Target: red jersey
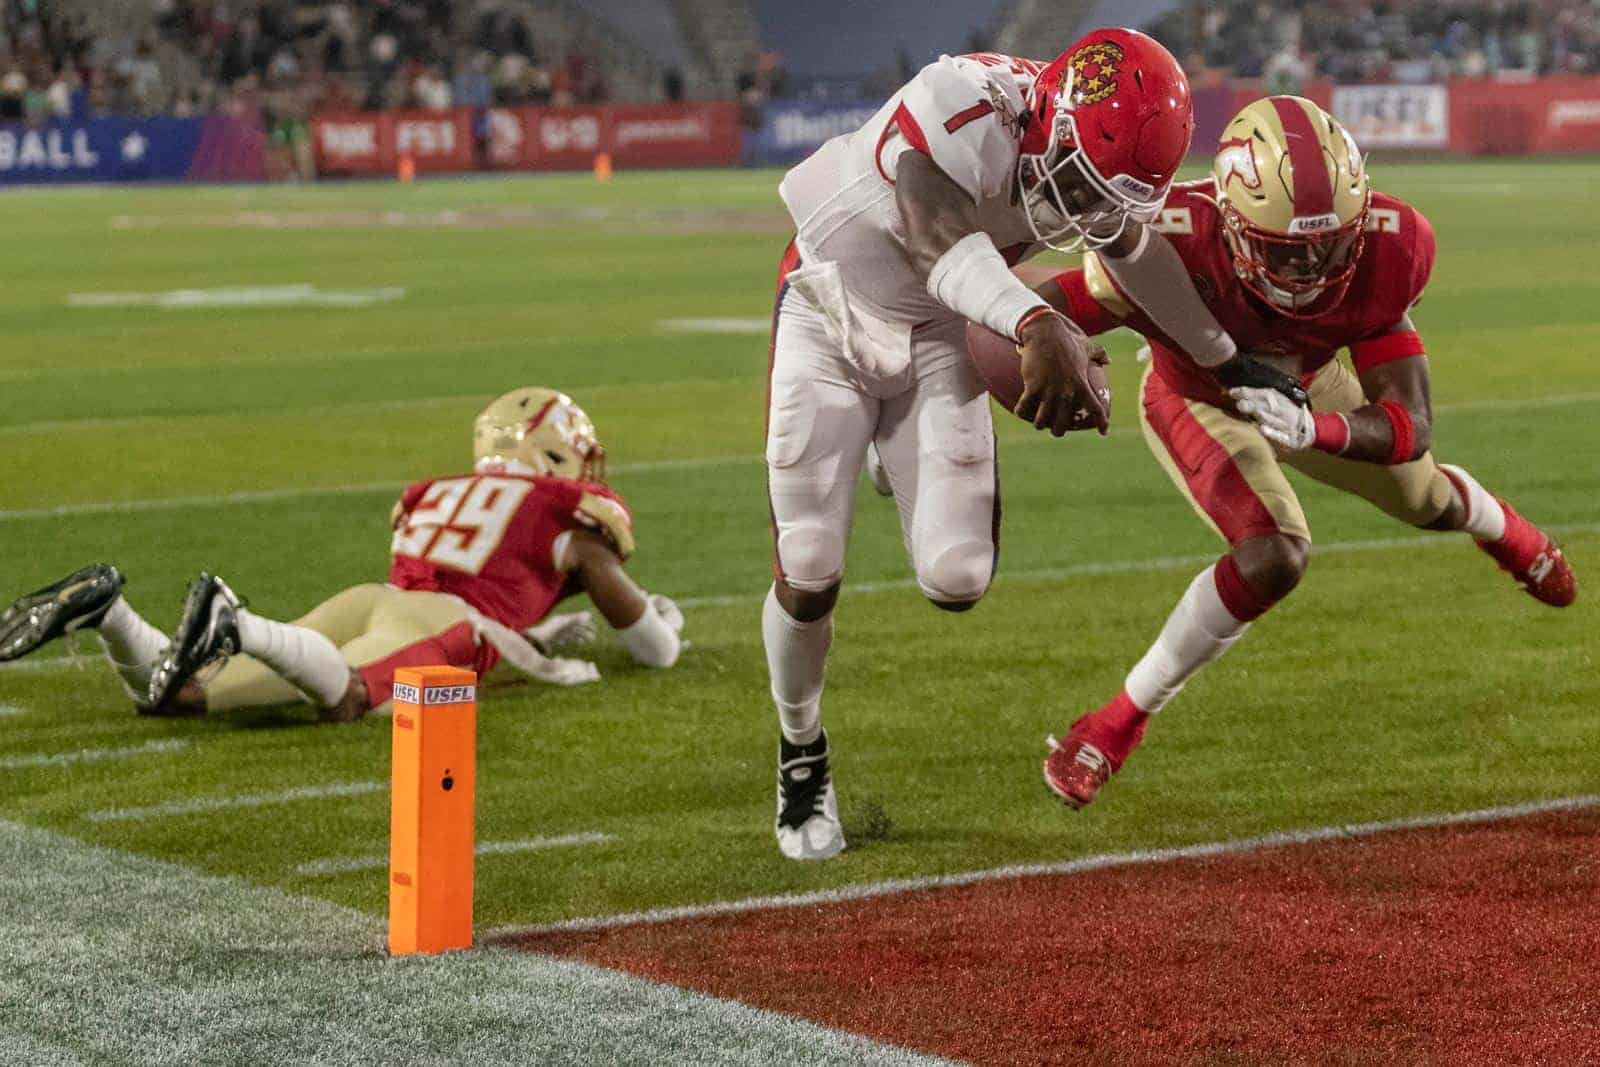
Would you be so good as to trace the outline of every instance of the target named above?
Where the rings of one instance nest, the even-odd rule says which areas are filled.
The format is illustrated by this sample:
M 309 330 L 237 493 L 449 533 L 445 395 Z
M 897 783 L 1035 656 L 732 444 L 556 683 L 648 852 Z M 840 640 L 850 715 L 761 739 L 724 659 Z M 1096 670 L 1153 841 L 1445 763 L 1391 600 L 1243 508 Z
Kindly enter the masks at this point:
M 401 497 L 392 545 L 393 562 L 388 582 L 401 589 L 452 593 L 495 621 L 520 632 L 543 618 L 561 597 L 568 577 L 557 565 L 557 541 L 564 533 L 582 528 L 605 533 L 625 556 L 631 548 L 631 516 L 620 498 L 606 486 L 561 478 L 497 473 L 468 475 L 420 482 L 409 486 Z
M 1223 231 L 1212 178 L 1174 186 L 1154 227 L 1168 238 L 1185 264 L 1203 302 L 1243 352 L 1297 357 L 1304 382 L 1348 346 L 1357 371 L 1424 351 L 1416 334 L 1391 332 L 1420 297 L 1430 275 L 1436 251 L 1432 228 L 1420 212 L 1395 197 L 1373 192 L 1363 248 L 1344 298 L 1323 314 L 1299 319 L 1281 315 L 1246 289 L 1238 279 Z M 1212 373 L 1201 367 L 1155 327 L 1115 285 L 1107 271 L 1086 259 L 1085 268 L 1058 276 L 1071 318 L 1092 335 L 1125 324 L 1150 340 L 1154 369 L 1175 392 L 1219 407 L 1231 405 Z

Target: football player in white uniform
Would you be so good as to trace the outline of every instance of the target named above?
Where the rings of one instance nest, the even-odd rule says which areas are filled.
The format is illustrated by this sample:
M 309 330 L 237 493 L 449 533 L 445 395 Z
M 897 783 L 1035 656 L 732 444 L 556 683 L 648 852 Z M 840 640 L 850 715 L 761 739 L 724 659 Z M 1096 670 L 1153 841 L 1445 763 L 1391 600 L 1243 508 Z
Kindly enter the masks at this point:
M 966 611 L 985 593 L 996 566 L 999 504 L 992 423 L 986 394 L 966 355 L 965 319 L 1017 341 L 1025 389 L 1015 414 L 1060 436 L 1079 409 L 1104 433 L 1107 407 L 1087 381 L 1090 347 L 1080 331 L 1012 275 L 1011 266 L 1047 247 L 1069 252 L 1095 248 L 1128 297 L 1226 377 L 1253 385 L 1262 369 L 1242 357 L 1200 302 L 1174 250 L 1145 223 L 1156 216 L 1191 139 L 1192 109 L 1186 78 L 1171 54 L 1142 33 L 1114 29 L 1091 32 L 1049 64 L 988 53 L 941 59 L 923 69 L 858 131 L 832 139 L 785 175 L 779 190 L 798 231 L 781 261 L 769 369 L 766 452 L 776 577 L 763 609 L 763 636 L 781 732 L 775 833 L 784 856 L 825 860 L 844 848 L 819 705 L 858 477 L 870 445 L 875 447 L 897 504 L 906 546 L 921 590 L 940 609 Z

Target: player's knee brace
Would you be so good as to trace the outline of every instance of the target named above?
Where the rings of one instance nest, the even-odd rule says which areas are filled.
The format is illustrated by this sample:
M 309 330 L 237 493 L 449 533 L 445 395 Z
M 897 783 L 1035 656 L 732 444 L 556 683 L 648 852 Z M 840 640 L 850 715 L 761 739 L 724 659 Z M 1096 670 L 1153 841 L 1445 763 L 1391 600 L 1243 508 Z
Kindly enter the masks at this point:
M 947 546 L 933 553 L 926 563 L 919 559 L 917 565 L 918 583 L 925 596 L 938 607 L 952 611 L 963 611 L 974 605 L 986 592 L 993 574 L 995 558 L 993 544 L 987 541 L 969 541 Z
M 845 539 L 842 533 L 819 523 L 800 523 L 780 530 L 777 542 L 778 561 L 786 583 L 794 589 L 804 592 L 821 592 L 837 584 L 842 576 L 845 551 Z

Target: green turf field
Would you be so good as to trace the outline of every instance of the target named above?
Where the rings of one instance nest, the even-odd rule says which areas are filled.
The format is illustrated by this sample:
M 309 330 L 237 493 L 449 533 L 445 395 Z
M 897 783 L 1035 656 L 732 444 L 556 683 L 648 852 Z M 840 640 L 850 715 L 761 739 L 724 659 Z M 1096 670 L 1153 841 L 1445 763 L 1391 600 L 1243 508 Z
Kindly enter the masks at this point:
M 1114 433 L 1053 441 L 1001 416 L 1004 543 L 998 581 L 979 609 L 960 617 L 932 610 L 911 587 L 892 505 L 865 493 L 852 546 L 847 583 L 825 702 L 843 814 L 856 847 L 835 863 L 803 867 L 780 859 L 770 830 L 775 739 L 757 623 L 771 554 L 760 456 L 765 337 L 664 331 L 664 319 L 766 317 L 786 229 L 769 172 L 510 179 L 259 189 L 87 190 L 0 196 L 0 230 L 8 236 L 0 309 L 0 601 L 97 559 L 121 565 L 131 602 L 166 627 L 194 570 L 213 567 L 263 612 L 289 618 L 339 588 L 385 575 L 388 510 L 399 484 L 468 467 L 470 419 L 491 396 L 524 383 L 564 387 L 594 415 L 638 524 L 637 577 L 685 603 L 691 648 L 671 673 L 643 672 L 603 636 L 600 685 L 568 690 L 521 685 L 488 693 L 480 709 L 480 841 L 605 833 L 606 842 L 483 857 L 478 866 L 480 924 L 517 924 L 1576 794 L 1600 785 L 1594 587 L 1563 613 L 1525 598 L 1461 537 L 1427 539 L 1354 501 L 1307 484 L 1303 496 L 1321 549 L 1303 587 L 1158 718 L 1143 749 L 1092 810 L 1071 816 L 1047 797 L 1037 774 L 1044 735 L 1112 694 L 1193 574 L 1220 549 L 1150 458 L 1136 428 L 1132 338 L 1114 339 Z M 1374 160 L 1377 184 L 1418 204 L 1439 234 L 1438 269 L 1417 319 L 1433 353 L 1437 450 L 1562 536 L 1582 580 L 1600 557 L 1600 223 L 1594 162 L 1391 165 Z M 135 718 L 102 662 L 86 654 L 80 668 L 0 670 L 0 817 L 379 913 L 386 883 L 382 868 L 321 874 L 302 865 L 385 852 L 388 796 L 378 787 L 275 805 L 90 818 L 100 812 L 385 780 L 390 721 L 318 728 L 303 710 L 179 723 Z M 305 284 L 336 290 L 404 287 L 400 300 L 368 307 L 179 309 L 69 306 L 68 295 Z M 76 750 L 113 753 L 100 761 L 49 759 Z

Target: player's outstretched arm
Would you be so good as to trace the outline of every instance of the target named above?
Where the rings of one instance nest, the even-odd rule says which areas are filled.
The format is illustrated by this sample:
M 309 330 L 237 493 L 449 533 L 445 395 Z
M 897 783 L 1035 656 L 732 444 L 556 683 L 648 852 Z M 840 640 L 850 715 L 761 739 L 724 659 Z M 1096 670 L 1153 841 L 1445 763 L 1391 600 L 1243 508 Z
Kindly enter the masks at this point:
M 1398 465 L 1418 459 L 1431 448 L 1431 397 L 1427 356 L 1419 351 L 1362 366 L 1358 356 L 1358 375 L 1369 403 L 1348 413 L 1316 412 L 1287 405 L 1271 389 L 1230 389 L 1241 413 L 1255 420 L 1266 437 L 1290 451 L 1312 448 L 1354 460 L 1383 465 Z M 1388 336 L 1414 342 L 1416 333 L 1407 315 L 1389 331 Z
M 587 530 L 575 531 L 567 549 L 569 572 L 578 575 L 596 609 L 617 632 L 624 645 L 637 662 L 652 667 L 670 667 L 676 662 L 682 646 L 680 635 L 684 622 L 681 612 L 668 597 L 645 593 L 626 572 L 620 555 L 601 535 Z
M 1235 343 L 1204 304 L 1179 253 L 1161 232 L 1148 223 L 1127 226 L 1117 239 L 1097 254 L 1120 291 L 1161 331 L 1202 367 L 1219 368 L 1239 356 Z
M 895 192 L 897 205 L 906 228 L 908 251 L 914 267 L 927 278 L 927 292 L 946 307 L 1018 343 L 1021 355 L 1021 373 L 1025 388 L 1014 413 L 1059 437 L 1067 432 L 1078 409 L 1090 411 L 1093 423 L 1104 433 L 1110 415 L 1087 376 L 1091 353 L 1085 336 L 1011 273 L 991 238 L 979 228 L 976 201 L 930 158 L 915 150 L 905 150 L 897 159 Z

